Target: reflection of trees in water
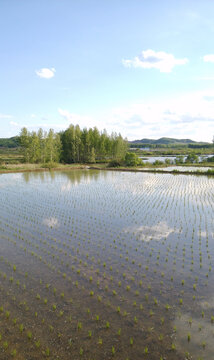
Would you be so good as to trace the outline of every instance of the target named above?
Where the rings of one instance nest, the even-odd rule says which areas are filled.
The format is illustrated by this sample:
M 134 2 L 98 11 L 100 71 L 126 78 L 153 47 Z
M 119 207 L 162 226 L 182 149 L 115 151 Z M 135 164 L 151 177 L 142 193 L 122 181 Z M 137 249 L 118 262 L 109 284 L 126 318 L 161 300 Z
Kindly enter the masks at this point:
M 79 183 L 83 180 L 86 182 L 91 182 L 89 181 L 94 180 L 96 181 L 100 178 L 106 178 L 107 174 L 107 172 L 106 171 L 92 170 L 71 170 L 73 171 L 62 172 L 61 174 L 65 176 L 73 183 Z
M 42 183 L 49 179 L 53 180 L 55 179 L 57 175 L 59 175 L 67 180 L 72 184 L 79 184 L 83 179 L 85 183 L 86 182 L 90 182 L 92 180 L 97 180 L 100 178 L 106 178 L 107 174 L 107 172 L 105 171 L 93 170 L 71 170 L 67 171 L 51 171 L 45 172 L 41 171 L 37 172 L 26 172 L 22 173 L 24 181 L 27 183 L 31 180 L 39 179 Z
M 23 176 L 24 181 L 27 183 L 31 180 L 35 179 L 39 179 L 43 182 L 44 182 L 46 178 L 47 180 L 47 174 L 49 178 L 50 175 L 45 172 L 39 171 L 41 172 L 25 172 L 22 174 Z

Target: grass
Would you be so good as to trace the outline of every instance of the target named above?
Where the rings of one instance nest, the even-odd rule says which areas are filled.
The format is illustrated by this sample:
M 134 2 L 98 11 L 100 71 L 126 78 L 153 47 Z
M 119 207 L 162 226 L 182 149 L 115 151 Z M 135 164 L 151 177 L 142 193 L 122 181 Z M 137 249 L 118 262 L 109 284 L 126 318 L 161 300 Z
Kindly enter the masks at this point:
M 83 169 L 87 167 L 87 165 L 83 164 L 67 164 L 65 165 L 60 163 L 48 164 L 34 164 L 22 163 L 18 163 L 12 164 L 14 163 L 7 163 L 9 164 L 1 165 L 0 163 L 0 173 L 15 172 L 22 172 L 41 171 L 47 171 L 52 169 L 57 170 L 64 170 L 79 169 Z

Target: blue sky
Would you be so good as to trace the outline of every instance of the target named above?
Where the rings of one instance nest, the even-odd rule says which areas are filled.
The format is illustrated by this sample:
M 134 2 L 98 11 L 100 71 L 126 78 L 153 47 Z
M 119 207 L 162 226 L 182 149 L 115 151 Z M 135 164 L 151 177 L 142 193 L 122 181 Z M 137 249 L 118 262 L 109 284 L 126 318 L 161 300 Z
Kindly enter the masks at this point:
M 46 129 L 53 128 L 57 131 L 65 129 L 72 123 L 88 127 L 96 126 L 101 130 L 106 128 L 108 132 L 115 131 L 130 139 L 169 137 L 184 138 L 211 142 L 214 132 L 214 2 L 210 0 L 179 1 L 153 0 L 115 0 L 102 1 L 94 0 L 0 0 L 0 137 L 10 137 L 18 134 L 24 125 L 30 130 L 36 130 L 40 127 Z

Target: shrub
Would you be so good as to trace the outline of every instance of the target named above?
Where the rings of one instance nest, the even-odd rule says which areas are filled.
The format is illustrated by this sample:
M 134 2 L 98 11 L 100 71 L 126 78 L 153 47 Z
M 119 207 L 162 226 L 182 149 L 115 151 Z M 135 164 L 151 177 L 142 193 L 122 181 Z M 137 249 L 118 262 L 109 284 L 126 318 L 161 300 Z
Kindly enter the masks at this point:
M 50 169 L 55 168 L 59 165 L 58 164 L 54 162 L 48 162 L 41 165 L 42 168 L 46 168 Z
M 214 162 L 214 156 L 210 157 L 209 157 L 205 160 L 208 162 Z
M 142 164 L 143 164 L 141 159 L 134 153 L 127 152 L 125 156 L 125 165 L 128 166 L 138 166 Z
M 175 161 L 176 166 L 178 164 L 183 164 L 184 162 L 184 157 L 182 156 L 177 156 L 175 160 Z
M 155 160 L 153 163 L 153 165 L 162 165 L 165 163 L 159 160 Z
M 120 167 L 122 164 L 122 162 L 118 160 L 112 160 L 108 163 L 108 167 Z
M 214 175 L 214 169 L 208 169 L 207 172 L 208 175 Z
M 199 161 L 199 159 L 197 155 L 193 153 L 194 154 L 189 154 L 186 159 L 185 162 L 188 163 L 198 163 Z

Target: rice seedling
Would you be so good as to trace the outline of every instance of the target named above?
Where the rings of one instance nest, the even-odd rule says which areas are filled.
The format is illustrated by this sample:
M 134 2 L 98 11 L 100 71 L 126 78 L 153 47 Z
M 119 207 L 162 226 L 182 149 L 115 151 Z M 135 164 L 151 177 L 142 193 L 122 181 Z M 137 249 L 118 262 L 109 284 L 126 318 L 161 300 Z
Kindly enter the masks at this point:
M 206 342 L 204 340 L 201 345 L 204 350 L 206 346 Z
M 28 340 L 31 340 L 32 338 L 32 333 L 33 332 L 29 331 L 28 330 L 27 335 Z
M 82 328 L 82 324 L 83 323 L 79 322 L 77 324 L 77 330 L 81 330 Z
M 15 358 L 17 354 L 17 350 L 15 349 L 14 348 L 11 352 L 11 356 Z
M 164 338 L 163 334 L 160 334 L 158 338 L 160 342 L 161 341 L 162 342 Z
M 107 320 L 106 325 L 106 329 L 109 329 L 110 328 L 110 324 Z
M 35 345 L 38 350 L 40 347 L 40 341 L 38 340 L 39 341 L 35 341 Z
M 115 352 L 115 348 L 116 347 L 112 346 L 112 350 L 111 350 L 113 357 L 115 355 L 116 351 Z
M 9 345 L 8 342 L 9 341 L 4 341 L 3 344 L 3 349 L 6 351 L 7 350 Z
M 173 342 L 171 345 L 171 350 L 174 351 L 176 350 L 176 346 Z
M 99 337 L 98 342 L 99 345 L 102 345 L 103 344 L 103 340 Z
M 9 319 L 10 315 L 10 312 L 8 311 L 6 311 L 5 314 L 6 319 Z
M 144 354 L 147 355 L 148 355 L 149 351 L 147 345 L 144 349 Z

